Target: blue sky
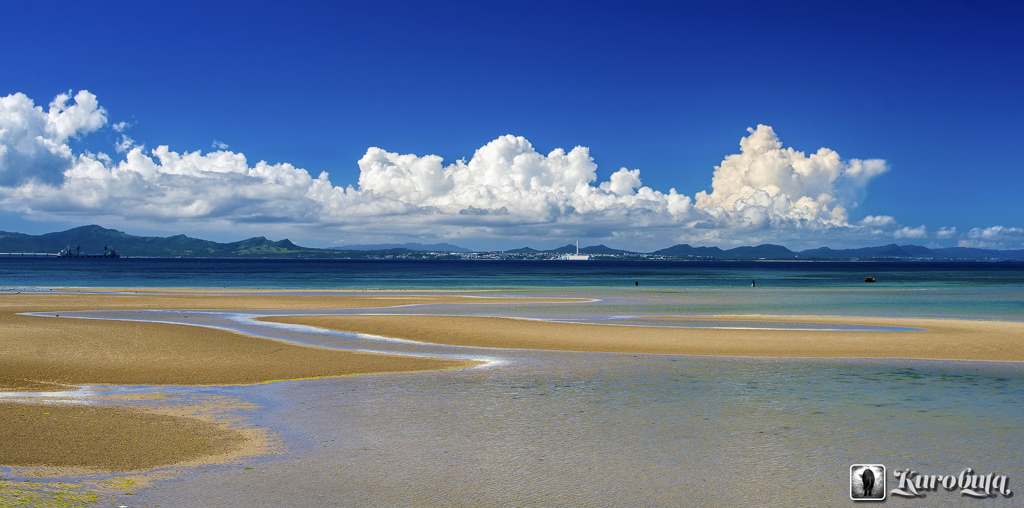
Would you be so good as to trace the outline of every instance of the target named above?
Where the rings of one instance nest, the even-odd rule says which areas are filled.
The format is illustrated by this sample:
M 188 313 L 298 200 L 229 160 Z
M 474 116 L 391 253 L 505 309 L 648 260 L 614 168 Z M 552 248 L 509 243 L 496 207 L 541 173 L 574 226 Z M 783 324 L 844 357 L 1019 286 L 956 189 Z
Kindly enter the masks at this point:
M 1024 241 L 1020 118 L 1024 117 L 1022 7 L 982 2 L 873 3 L 551 2 L 100 3 L 8 2 L 0 41 L 7 50 L 0 72 L 1 121 L 0 230 L 40 233 L 93 223 L 137 234 L 178 234 L 228 241 L 259 235 L 315 246 L 412 241 L 453 243 L 473 248 L 552 247 L 575 241 L 648 251 L 680 243 L 723 246 L 776 242 L 793 248 L 903 244 L 1021 248 Z

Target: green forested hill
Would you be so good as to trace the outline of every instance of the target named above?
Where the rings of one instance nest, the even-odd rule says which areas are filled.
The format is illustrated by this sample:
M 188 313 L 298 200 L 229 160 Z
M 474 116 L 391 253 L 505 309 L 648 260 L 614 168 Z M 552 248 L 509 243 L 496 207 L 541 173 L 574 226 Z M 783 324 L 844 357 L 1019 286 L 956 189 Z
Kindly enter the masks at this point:
M 116 249 L 121 256 L 136 257 L 337 257 L 354 258 L 387 255 L 401 255 L 413 252 L 406 249 L 393 249 L 381 251 L 357 251 L 309 248 L 298 246 L 288 240 L 272 241 L 262 237 L 255 237 L 237 242 L 221 243 L 179 235 L 168 237 L 153 237 L 135 236 L 119 231 L 92 225 L 74 228 L 66 231 L 38 235 L 4 232 L 0 232 L 0 252 L 56 253 L 65 248 L 80 248 L 83 254 L 102 254 L 104 247 Z

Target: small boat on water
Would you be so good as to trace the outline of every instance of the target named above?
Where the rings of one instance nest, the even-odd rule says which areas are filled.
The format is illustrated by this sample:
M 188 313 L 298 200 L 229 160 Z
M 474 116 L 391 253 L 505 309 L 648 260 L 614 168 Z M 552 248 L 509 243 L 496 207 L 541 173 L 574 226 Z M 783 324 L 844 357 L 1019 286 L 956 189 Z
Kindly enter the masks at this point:
M 864 279 L 864 282 L 868 283 L 872 283 L 876 282 L 876 279 L 872 277 L 868 277 Z

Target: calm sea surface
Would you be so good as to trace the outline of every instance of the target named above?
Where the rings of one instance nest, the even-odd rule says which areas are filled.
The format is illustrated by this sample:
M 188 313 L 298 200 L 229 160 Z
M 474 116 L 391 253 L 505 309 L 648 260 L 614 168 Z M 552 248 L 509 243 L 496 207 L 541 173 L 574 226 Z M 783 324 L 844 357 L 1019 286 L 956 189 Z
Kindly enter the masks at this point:
M 11 288 L 50 287 L 178 287 L 310 289 L 435 289 L 458 290 L 493 289 L 509 292 L 549 294 L 580 292 L 600 298 L 621 290 L 686 297 L 686 308 L 678 311 L 694 314 L 730 313 L 753 314 L 807 314 L 948 317 L 1024 320 L 1024 262 L 781 262 L 707 261 L 668 262 L 646 261 L 406 261 L 306 260 L 112 259 L 0 258 L 0 286 Z M 875 277 L 877 283 L 864 283 L 865 277 Z
M 489 261 L 424 260 L 408 261 L 336 260 L 186 259 L 157 259 L 135 258 L 112 259 L 0 258 L 0 285 L 95 287 L 99 286 L 186 287 L 342 289 L 354 288 L 433 289 L 589 287 L 604 288 L 631 286 L 638 282 L 645 287 L 674 288 L 711 287 L 746 287 L 755 279 L 758 286 L 780 288 L 863 287 L 865 277 L 876 277 L 878 287 L 903 288 L 1024 287 L 1024 262 L 769 262 L 747 261 Z
M 893 469 L 908 468 L 927 474 L 959 474 L 965 468 L 1008 476 L 1014 496 L 975 500 L 942 489 L 919 499 L 890 499 L 887 504 L 914 506 L 1022 506 L 1024 498 L 1024 370 L 1020 364 L 984 362 L 766 359 L 544 352 L 432 346 L 255 323 L 245 313 L 99 312 L 91 317 L 146 319 L 230 328 L 257 335 L 341 348 L 491 360 L 490 367 L 451 372 L 360 376 L 241 387 L 116 387 L 125 393 L 159 392 L 171 400 L 225 397 L 256 403 L 256 408 L 238 411 L 249 425 L 272 429 L 284 442 L 283 452 L 227 465 L 190 469 L 113 503 L 136 506 L 849 506 L 849 465 L 876 462 L 888 466 L 888 489 L 896 488 Z M 165 287 L 452 290 L 479 295 L 571 296 L 600 299 L 591 303 L 556 305 L 531 304 L 407 307 L 400 312 L 516 316 L 593 321 L 647 314 L 691 316 L 722 313 L 920 316 L 1024 320 L 1024 263 L 553 262 L 443 261 L 86 260 L 0 259 L 0 284 L 12 291 L 54 287 Z

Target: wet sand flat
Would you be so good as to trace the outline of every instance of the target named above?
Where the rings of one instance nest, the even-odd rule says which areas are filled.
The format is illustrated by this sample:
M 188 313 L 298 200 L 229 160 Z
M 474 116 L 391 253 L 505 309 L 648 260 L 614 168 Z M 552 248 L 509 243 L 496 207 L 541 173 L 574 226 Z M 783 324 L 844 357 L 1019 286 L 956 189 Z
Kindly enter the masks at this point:
M 207 295 L 191 292 L 173 295 L 55 294 L 0 294 L 0 390 L 49 391 L 85 384 L 174 385 L 250 384 L 278 380 L 390 372 L 428 371 L 469 367 L 478 362 L 353 352 L 293 344 L 221 330 L 173 324 L 57 318 L 60 311 L 83 310 L 302 308 L 380 307 L 413 303 L 437 303 L 448 298 L 385 298 L 312 295 Z M 81 467 L 114 470 L 144 469 L 218 455 L 243 446 L 244 437 L 236 431 L 196 419 L 112 406 L 47 405 L 0 402 L 0 465 L 38 467 Z M 54 317 L 18 315 L 25 312 L 54 312 Z
M 0 319 L 4 324 L 0 333 L 0 388 L 34 390 L 46 383 L 62 385 L 98 384 L 160 385 L 249 384 L 277 380 L 375 373 L 450 369 L 471 366 L 473 362 L 353 352 L 290 344 L 226 331 L 193 326 L 156 323 L 68 319 L 17 315 L 0 311 Z
M 792 322 L 814 322 L 923 329 L 919 331 L 865 331 L 683 328 L 581 324 L 492 317 L 339 315 L 335 316 L 288 316 L 260 318 L 267 321 L 305 325 L 338 331 L 368 334 L 432 343 L 464 346 L 565 351 L 783 358 L 875 358 L 963 360 L 1024 362 L 1024 323 L 1012 322 L 941 319 L 819 317 L 728 317 L 742 327 L 745 320 Z
M 577 299 L 539 298 L 488 298 L 486 291 L 472 297 L 448 295 L 442 292 L 407 294 L 403 292 L 376 292 L 370 295 L 355 291 L 278 291 L 270 292 L 222 290 L 94 288 L 90 289 L 13 293 L 0 293 L 0 311 L 13 312 L 29 312 L 105 310 L 244 310 L 376 308 L 420 304 L 483 303 L 547 303 L 581 301 Z
M 145 469 L 196 459 L 206 456 L 229 453 L 243 445 L 245 438 L 240 432 L 193 418 L 150 413 L 117 406 L 51 405 L 0 402 L 0 464 L 31 467 L 77 467 L 123 471 Z
M 238 295 L 205 297 L 200 295 L 2 294 L 0 303 L 0 389 L 40 390 L 61 385 L 102 384 L 182 385 L 249 384 L 277 380 L 389 372 L 425 371 L 468 367 L 475 363 L 466 361 L 351 352 L 285 343 L 221 330 L 174 324 L 91 320 L 18 315 L 24 312 L 55 312 L 74 310 L 129 309 L 292 308 L 331 308 L 376 307 L 438 301 L 433 298 L 330 297 L 305 295 Z

